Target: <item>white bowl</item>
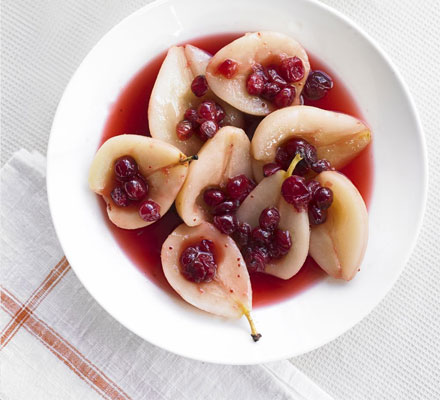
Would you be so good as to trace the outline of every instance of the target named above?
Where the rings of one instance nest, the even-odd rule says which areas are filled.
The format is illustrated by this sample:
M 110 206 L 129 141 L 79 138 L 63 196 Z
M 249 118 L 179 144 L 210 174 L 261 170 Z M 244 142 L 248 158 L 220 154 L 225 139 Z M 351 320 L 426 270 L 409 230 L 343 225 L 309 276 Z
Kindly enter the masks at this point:
M 366 34 L 340 14 L 319 3 L 305 0 L 280 0 L 269 3 L 265 0 L 182 1 L 178 0 L 166 0 L 153 3 L 139 10 L 114 27 L 92 50 L 75 73 L 64 93 L 56 114 L 49 143 L 47 180 L 50 205 L 55 228 L 66 255 L 79 278 L 91 294 L 108 312 L 129 329 L 153 344 L 178 354 L 203 361 L 233 364 L 253 364 L 292 357 L 319 347 L 345 332 L 367 315 L 389 290 L 401 272 L 413 248 L 420 226 L 425 203 L 427 167 L 424 139 L 414 105 L 400 76 L 383 53 Z M 128 258 L 118 245 L 105 223 L 95 194 L 87 188 L 88 170 L 97 148 L 110 107 L 126 84 L 150 59 L 173 44 L 212 33 L 271 30 L 284 32 L 295 38 L 339 75 L 349 88 L 373 132 L 373 152 L 375 160 L 374 189 L 369 213 L 370 225 L 370 239 L 361 272 L 349 283 L 326 279 L 295 297 L 277 304 L 254 310 L 254 318 L 263 338 L 256 344 L 250 339 L 246 320 L 229 321 L 201 312 L 161 290 L 146 278 Z

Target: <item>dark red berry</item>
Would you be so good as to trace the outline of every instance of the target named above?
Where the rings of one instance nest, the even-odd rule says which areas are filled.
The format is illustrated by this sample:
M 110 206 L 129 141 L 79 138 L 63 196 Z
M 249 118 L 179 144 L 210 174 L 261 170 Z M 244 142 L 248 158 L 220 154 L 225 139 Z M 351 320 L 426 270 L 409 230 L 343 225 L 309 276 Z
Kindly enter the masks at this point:
M 272 82 L 276 84 L 281 88 L 285 87 L 287 84 L 287 82 L 280 76 L 275 67 L 271 66 L 271 67 L 266 68 L 266 75 L 268 76 L 269 82 Z
M 203 198 L 206 204 L 211 207 L 214 207 L 223 202 L 226 198 L 226 196 L 224 192 L 218 189 L 208 189 L 204 191 Z
M 257 73 L 253 73 L 249 75 L 249 76 L 246 83 L 247 91 L 250 95 L 252 95 L 259 96 L 262 92 L 264 88 L 265 82 L 264 78 L 263 78 L 262 74 Z
M 216 122 L 209 120 L 207 120 L 202 123 L 199 128 L 198 133 L 199 138 L 203 141 L 207 141 L 215 135 L 219 128 Z
M 279 164 L 275 163 L 268 163 L 263 166 L 263 174 L 265 178 L 274 174 L 281 169 L 281 166 Z
M 280 257 L 281 256 L 286 255 L 289 251 L 292 245 L 292 240 L 290 232 L 287 230 L 283 230 L 277 229 L 274 234 L 274 238 L 273 242 L 275 245 L 277 249 L 277 251 Z
M 240 223 L 237 227 L 237 228 L 233 235 L 233 239 L 235 240 L 239 247 L 243 247 L 247 245 L 248 244 L 250 240 L 251 228 L 249 224 L 245 223 Z
M 216 122 L 219 123 L 223 121 L 226 116 L 226 114 L 222 106 L 217 103 L 216 104 Z
M 226 191 L 231 199 L 243 201 L 247 196 L 251 192 L 256 184 L 243 174 L 242 174 L 229 179 L 226 187 Z
M 263 210 L 260 215 L 259 220 L 259 224 L 261 228 L 267 231 L 273 231 L 277 228 L 280 221 L 280 215 L 278 209 L 274 207 L 270 207 Z
M 213 254 L 215 253 L 215 248 L 214 243 L 210 240 L 206 239 L 202 239 L 199 245 L 200 250 L 206 252 Z
M 194 94 L 198 97 L 201 97 L 207 93 L 208 89 L 208 84 L 206 79 L 204 75 L 199 75 L 194 78 L 194 79 L 191 84 L 191 89 Z
M 194 108 L 189 108 L 185 111 L 184 118 L 184 119 L 190 121 L 193 127 L 194 128 L 198 128 L 200 124 L 199 123 L 199 118 L 197 110 Z
M 148 186 L 144 179 L 138 176 L 124 183 L 124 189 L 127 194 L 129 199 L 136 201 L 142 200 L 147 194 L 148 192 Z
M 176 129 L 176 133 L 179 140 L 187 140 L 192 136 L 194 132 L 192 123 L 188 120 L 182 120 L 177 124 Z
M 312 204 L 309 208 L 308 210 L 309 220 L 312 225 L 317 225 L 321 224 L 325 222 L 327 217 L 327 210 L 323 210 L 316 206 L 316 205 Z
M 155 202 L 151 200 L 149 200 L 144 202 L 140 205 L 139 212 L 140 217 L 145 221 L 150 222 L 154 222 L 160 219 L 160 205 Z
M 314 194 L 321 186 L 319 182 L 315 180 L 310 180 L 307 184 L 307 186 L 311 195 L 311 198 L 313 198 Z
M 115 174 L 117 179 L 121 181 L 125 181 L 135 176 L 138 171 L 138 167 L 136 162 L 133 157 L 129 156 L 124 156 L 119 158 L 115 161 L 114 168 Z
M 322 71 L 317 70 L 311 72 L 308 77 L 303 91 L 304 96 L 310 100 L 318 100 L 324 97 L 328 90 L 332 89 L 333 85 L 332 79 L 329 75 Z
M 312 170 L 317 173 L 319 173 L 325 171 L 332 170 L 331 165 L 329 161 L 325 159 L 320 159 L 311 165 Z
M 252 230 L 251 235 L 252 241 L 261 245 L 266 246 L 271 242 L 271 239 L 272 233 L 263 229 L 260 227 L 256 227 Z
M 294 87 L 290 86 L 286 86 L 276 95 L 273 101 L 276 107 L 281 108 L 283 108 L 292 105 L 293 102 L 295 97 L 296 91 Z
M 199 104 L 197 111 L 198 115 L 201 119 L 206 120 L 214 121 L 216 120 L 217 110 L 216 103 L 211 100 L 206 100 Z
M 289 154 L 284 146 L 281 146 L 277 148 L 275 160 L 277 164 L 281 166 L 282 169 L 287 170 L 290 164 L 293 157 Z
M 244 251 L 243 255 L 249 272 L 263 272 L 265 268 L 266 263 L 269 259 L 269 255 L 267 251 L 263 248 L 259 247 L 247 247 Z
M 219 73 L 228 79 L 231 79 L 236 73 L 238 69 L 238 64 L 236 61 L 229 59 L 225 59 L 217 68 L 218 73 Z
M 315 147 L 303 139 L 299 139 L 293 138 L 288 141 L 285 146 L 288 153 L 293 157 L 298 154 L 302 157 L 304 161 L 309 167 L 317 161 L 317 151 Z
M 295 56 L 294 57 L 290 57 L 282 60 L 279 66 L 279 72 L 282 77 L 288 82 L 295 82 L 299 81 L 304 78 L 305 71 L 303 63 L 301 59 Z
M 201 242 L 199 245 L 191 246 L 185 249 L 180 256 L 181 271 L 183 275 L 187 280 L 197 283 L 202 283 L 210 282 L 215 277 L 217 266 L 213 253 L 209 250 L 213 245 L 212 241 L 207 240 Z M 212 246 L 208 243 L 208 248 L 204 242 L 211 242 Z
M 265 83 L 269 81 L 269 78 L 266 72 L 266 69 L 260 64 L 257 63 L 252 65 L 252 73 L 254 73 L 262 77 L 262 78 L 264 82 Z
M 264 87 L 260 97 L 262 97 L 268 100 L 272 101 L 275 97 L 281 90 L 281 86 L 274 82 L 269 82 L 264 85 Z
M 313 204 L 315 205 L 322 210 L 324 210 L 328 209 L 331 205 L 333 201 L 333 193 L 331 189 L 326 187 L 321 187 L 315 191 L 313 198 Z
M 213 221 L 215 227 L 221 232 L 227 235 L 232 235 L 236 229 L 238 224 L 237 217 L 233 214 L 226 214 L 222 215 L 218 215 L 214 216 Z
M 299 211 L 306 209 L 310 201 L 311 197 L 310 193 L 304 179 L 299 176 L 293 175 L 288 178 L 284 180 L 281 189 L 282 194 L 287 203 L 292 204 Z
M 213 208 L 212 213 L 214 215 L 222 215 L 231 213 L 237 210 L 240 204 L 239 201 L 229 200 L 223 201 L 225 202 L 220 203 Z
M 123 207 L 124 207 L 128 206 L 130 202 L 126 193 L 123 188 L 118 186 L 113 189 L 111 193 L 111 197 L 116 206 Z

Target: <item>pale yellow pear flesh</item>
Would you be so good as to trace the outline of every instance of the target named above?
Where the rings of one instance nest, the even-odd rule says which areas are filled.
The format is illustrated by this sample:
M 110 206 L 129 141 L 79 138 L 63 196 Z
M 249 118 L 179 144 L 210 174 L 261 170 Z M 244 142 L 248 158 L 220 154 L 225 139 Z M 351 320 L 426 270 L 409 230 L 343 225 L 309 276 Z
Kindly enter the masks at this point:
M 305 261 L 309 250 L 310 231 L 309 222 L 307 211 L 298 212 L 293 205 L 288 204 L 281 195 L 281 186 L 285 178 L 285 171 L 279 171 L 273 175 L 262 180 L 243 202 L 237 212 L 237 217 L 240 222 L 245 222 L 251 225 L 252 228 L 258 226 L 261 211 L 268 207 L 276 207 L 280 214 L 280 220 L 279 229 L 286 230 L 290 232 L 292 239 L 292 246 L 288 254 L 279 259 L 274 259 L 267 263 L 264 272 L 282 279 L 289 279 L 299 272 Z
M 227 45 L 217 52 L 210 61 L 206 71 L 206 76 L 210 87 L 216 95 L 239 110 L 248 114 L 262 116 L 266 115 L 276 109 L 271 102 L 248 93 L 246 87 L 246 82 L 254 64 L 260 64 L 264 66 L 278 63 L 282 57 L 291 57 L 296 56 L 302 60 L 305 71 L 304 78 L 292 84 L 296 87 L 296 94 L 293 105 L 301 103 L 299 97 L 306 81 L 310 68 L 307 53 L 299 43 L 290 37 L 276 32 L 255 32 L 248 33 Z M 238 63 L 238 72 L 230 79 L 217 73 L 217 67 L 227 59 L 230 59 Z
M 191 163 L 186 180 L 176 199 L 176 209 L 183 221 L 189 226 L 195 226 L 204 221 L 209 221 L 211 217 L 205 204 L 202 197 L 204 190 L 213 187 L 217 187 L 226 185 L 228 179 L 238 175 L 243 174 L 252 179 L 252 173 L 250 153 L 250 142 L 244 131 L 238 128 L 228 126 L 220 129 L 213 138 L 207 141 L 201 149 L 198 155 L 198 160 Z
M 368 212 L 362 197 L 357 189 L 347 177 L 340 173 L 333 171 L 327 171 L 319 174 L 315 179 L 323 186 L 330 188 L 333 192 L 333 203 L 329 209 L 326 222 L 320 225 L 312 226 L 310 241 L 310 254 L 320 267 L 333 277 L 346 280 L 351 280 L 357 272 L 363 259 L 368 241 Z
M 258 126 L 252 139 L 251 148 L 253 159 L 253 168 L 255 179 L 259 182 L 263 177 L 262 167 L 266 164 L 274 162 L 277 148 L 290 139 L 295 137 L 304 139 L 316 147 L 319 158 L 328 160 L 335 169 L 340 169 L 351 161 L 370 143 L 371 133 L 368 127 L 361 121 L 351 116 L 310 106 L 291 106 L 276 111 L 264 118 Z
M 184 47 L 174 46 L 170 48 L 158 74 L 151 95 L 148 110 L 149 129 L 152 137 L 165 141 L 175 146 L 188 155 L 195 155 L 204 143 L 194 134 L 190 139 L 182 141 L 178 138 L 176 132 L 176 127 L 179 122 L 184 119 L 184 112 L 191 107 L 197 107 L 202 101 L 210 99 L 218 102 L 218 98 L 210 91 L 204 96 L 198 99 L 191 91 L 191 84 L 195 76 L 203 75 L 210 57 L 207 53 L 193 46 L 188 45 Z M 244 121 L 242 113 L 222 101 L 218 103 L 224 108 L 226 115 L 223 124 L 244 127 Z
M 138 208 L 133 206 L 125 207 L 119 207 L 114 204 L 110 196 L 114 183 L 114 163 L 120 157 L 128 155 L 133 157 L 137 162 L 140 173 L 146 178 L 149 188 L 147 199 L 155 201 L 160 207 L 160 216 L 164 215 L 172 205 L 186 177 L 188 169 L 188 163 L 179 164 L 181 160 L 185 157 L 179 149 L 165 142 L 144 136 L 127 134 L 114 137 L 106 141 L 100 148 L 96 154 L 89 171 L 89 188 L 103 197 L 107 204 L 107 211 L 109 219 L 120 228 L 129 229 L 137 229 L 151 224 L 153 222 L 146 222 L 139 216 Z
M 166 279 L 176 292 L 187 302 L 200 309 L 210 313 L 229 318 L 240 318 L 245 312 L 249 312 L 252 307 L 252 289 L 246 265 L 238 248 L 233 240 L 228 236 L 221 233 L 210 223 L 204 222 L 196 227 L 189 227 L 184 224 L 177 227 L 168 237 L 162 247 L 161 256 L 162 266 Z M 188 246 L 201 241 L 203 239 L 211 240 L 215 246 L 215 258 L 218 267 L 214 278 L 211 282 L 197 283 L 187 280 L 182 274 L 180 268 L 180 257 L 182 253 Z

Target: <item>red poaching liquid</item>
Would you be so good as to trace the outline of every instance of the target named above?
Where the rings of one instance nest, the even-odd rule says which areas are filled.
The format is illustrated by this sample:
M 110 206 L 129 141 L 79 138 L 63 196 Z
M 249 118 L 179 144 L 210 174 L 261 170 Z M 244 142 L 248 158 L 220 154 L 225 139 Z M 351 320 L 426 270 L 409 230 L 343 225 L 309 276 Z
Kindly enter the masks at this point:
M 102 212 L 109 228 L 119 244 L 136 266 L 142 270 L 149 279 L 163 289 L 177 296 L 166 280 L 161 267 L 160 254 L 162 244 L 170 233 L 182 222 L 173 206 L 163 218 L 154 224 L 137 230 L 126 230 L 118 228 L 108 220 L 104 202 L 102 199 Z M 132 78 L 113 105 L 102 135 L 101 144 L 111 137 L 127 133 L 145 135 L 149 136 L 147 113 L 150 95 L 166 51 L 152 60 Z M 292 296 L 321 280 L 326 275 L 309 256 L 300 272 L 289 280 L 282 280 L 272 276 L 263 274 L 251 274 L 253 294 L 253 306 L 256 307 L 275 303 Z M 334 87 L 323 99 L 316 101 L 306 101 L 305 104 L 345 113 L 362 119 L 362 115 L 356 105 L 354 100 L 339 78 L 320 61 L 309 54 L 312 69 L 322 69 L 333 77 Z M 354 160 L 340 171 L 352 180 L 368 205 L 371 197 L 373 173 L 373 159 L 370 145 Z M 237 33 L 215 35 L 197 39 L 188 42 L 213 54 L 224 46 L 242 35 Z M 247 122 L 251 125 L 256 122 L 250 118 Z

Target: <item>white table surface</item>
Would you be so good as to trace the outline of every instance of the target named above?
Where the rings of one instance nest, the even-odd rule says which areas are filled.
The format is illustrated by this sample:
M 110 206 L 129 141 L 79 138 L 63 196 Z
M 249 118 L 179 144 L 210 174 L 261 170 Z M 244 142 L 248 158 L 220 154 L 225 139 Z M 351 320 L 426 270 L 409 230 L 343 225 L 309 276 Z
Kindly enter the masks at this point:
M 324 2 L 350 17 L 372 36 L 390 56 L 404 77 L 416 102 L 425 132 L 429 157 L 430 176 L 428 204 L 423 227 L 416 249 L 398 282 L 377 308 L 364 320 L 348 332 L 328 345 L 290 361 L 336 398 L 349 399 L 440 399 L 440 241 L 438 237 L 440 233 L 440 100 L 440 2 L 436 0 L 424 0 L 417 2 L 410 0 L 325 0 Z M 1 165 L 19 148 L 35 149 L 45 154 L 51 125 L 55 110 L 67 82 L 81 61 L 93 46 L 114 24 L 150 1 L 146 0 L 51 0 L 36 2 L 29 0 L 2 0 L 2 75 Z

